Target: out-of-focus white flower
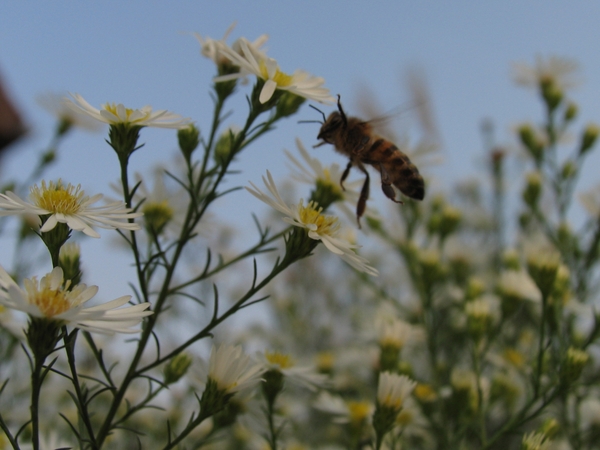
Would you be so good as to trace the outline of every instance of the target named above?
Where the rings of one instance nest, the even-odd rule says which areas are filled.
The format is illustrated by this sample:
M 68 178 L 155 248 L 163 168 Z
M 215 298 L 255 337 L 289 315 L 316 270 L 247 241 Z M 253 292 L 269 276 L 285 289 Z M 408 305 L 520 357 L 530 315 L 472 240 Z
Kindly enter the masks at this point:
M 577 62 L 571 59 L 557 56 L 552 56 L 545 58 L 537 55 L 535 65 L 521 62 L 513 64 L 513 78 L 516 83 L 523 86 L 536 88 L 539 87 L 540 83 L 550 81 L 556 84 L 558 87 L 563 89 L 575 87 L 581 83 L 578 72 L 578 66 Z
M 334 99 L 330 94 L 328 89 L 323 87 L 324 79 L 320 77 L 316 77 L 302 70 L 297 70 L 291 75 L 282 72 L 276 60 L 267 56 L 264 52 L 257 50 L 256 45 L 241 37 L 238 41 L 239 52 L 227 46 L 220 46 L 219 52 L 240 68 L 241 72 L 215 77 L 216 82 L 232 80 L 252 74 L 265 81 L 264 85 L 259 96 L 259 102 L 266 103 L 277 89 L 291 92 L 301 97 L 324 103 L 333 103 Z
M 335 416 L 332 422 L 341 423 L 349 423 L 358 424 L 370 421 L 372 415 L 374 411 L 374 405 L 365 401 L 346 401 L 339 396 L 335 396 L 326 391 L 322 391 L 313 404 L 313 407 L 320 410 Z
M 217 347 L 213 344 L 207 370 L 202 366 L 200 376 L 202 383 L 207 384 L 210 379 L 216 384 L 216 388 L 226 394 L 234 394 L 243 390 L 251 389 L 257 385 L 264 370 L 260 365 L 255 363 L 248 355 L 244 354 L 241 346 L 235 346 L 222 344 Z
M 353 250 L 359 247 L 337 237 L 340 227 L 337 217 L 321 215 L 322 209 L 312 202 L 305 206 L 302 199 L 295 209 L 287 205 L 280 195 L 269 171 L 267 171 L 267 178 L 263 177 L 263 181 L 268 190 L 270 195 L 264 193 L 251 182 L 252 188 L 246 187 L 247 191 L 284 215 L 283 221 L 294 226 L 306 229 L 310 238 L 321 241 L 329 251 L 337 255 L 357 270 L 373 275 L 378 275 L 378 271 L 369 265 L 367 260 L 358 255 Z
M 509 270 L 501 273 L 498 280 L 497 288 L 499 295 L 508 296 L 522 300 L 536 302 L 541 302 L 541 293 L 537 286 L 526 271 L 522 270 Z
M 379 376 L 377 395 L 378 406 L 400 411 L 407 396 L 413 391 L 416 386 L 416 382 L 412 380 L 406 375 L 400 375 L 389 372 L 382 372 Z
M 0 216 L 15 215 L 27 215 L 48 216 L 40 229 L 42 233 L 50 231 L 59 223 L 66 223 L 72 230 L 81 231 L 87 235 L 96 238 L 101 236 L 92 229 L 92 225 L 108 229 L 138 230 L 140 226 L 126 220 L 139 217 L 144 214 L 131 212 L 122 202 L 112 202 L 102 206 L 90 206 L 102 199 L 103 195 L 99 194 L 92 197 L 87 197 L 79 185 L 64 184 L 60 179 L 57 183 L 41 181 L 41 187 L 34 185 L 30 190 L 31 203 L 24 201 L 11 191 L 7 191 L 6 194 L 0 194 Z
M 88 116 L 76 113 L 70 108 L 65 105 L 64 100 L 64 95 L 49 92 L 38 96 L 36 98 L 37 103 L 44 109 L 62 122 L 68 123 L 71 126 L 78 127 L 90 131 L 101 131 L 102 125 L 95 120 Z
M 230 48 L 227 44 L 226 41 L 235 26 L 234 22 L 226 31 L 222 39 L 218 40 L 215 40 L 209 37 L 203 37 L 198 33 L 194 33 L 194 35 L 200 44 L 202 55 L 210 59 L 218 66 L 229 64 L 238 65 L 231 60 L 222 49 L 226 48 L 237 53 L 241 53 L 240 40 L 236 40 Z M 264 34 L 257 38 L 254 42 L 248 44 L 249 49 L 256 54 L 266 57 L 261 49 L 268 39 L 268 35 Z M 240 67 L 240 76 L 245 82 L 245 75 L 249 74 L 248 72 L 244 72 L 244 69 Z
M 91 117 L 101 122 L 111 125 L 118 125 L 120 124 L 132 126 L 176 129 L 180 129 L 188 126 L 192 121 L 188 118 L 184 118 L 179 115 L 163 110 L 153 111 L 151 106 L 147 106 L 137 109 L 126 108 L 123 104 L 107 103 L 103 105 L 98 109 L 92 106 L 79 94 L 70 94 L 72 98 L 65 97 L 64 102 L 65 106 L 77 113 Z
M 550 447 L 550 441 L 544 433 L 538 432 L 530 432 L 532 433 L 525 434 L 522 440 L 521 450 L 548 450 Z
M 24 288 L 19 287 L 4 269 L 0 265 L 0 304 L 12 309 L 22 311 L 33 317 L 43 318 L 61 322 L 87 331 L 111 334 L 115 332 L 124 333 L 135 333 L 140 330 L 131 328 L 140 323 L 143 317 L 150 315 L 152 311 L 145 311 L 150 307 L 150 303 L 143 303 L 131 306 L 120 308 L 130 300 L 131 296 L 127 295 L 99 305 L 85 308 L 84 304 L 96 295 L 98 288 L 81 283 L 70 288 L 68 283 L 64 286 L 63 271 L 60 267 L 56 267 L 39 281 L 36 277 L 23 280 Z
M 284 377 L 290 381 L 305 387 L 311 390 L 315 390 L 319 387 L 323 387 L 327 382 L 327 376 L 317 372 L 315 368 L 311 366 L 298 366 L 294 360 L 290 355 L 278 352 L 266 351 L 258 354 L 259 363 L 264 371 L 275 371 L 284 375 Z

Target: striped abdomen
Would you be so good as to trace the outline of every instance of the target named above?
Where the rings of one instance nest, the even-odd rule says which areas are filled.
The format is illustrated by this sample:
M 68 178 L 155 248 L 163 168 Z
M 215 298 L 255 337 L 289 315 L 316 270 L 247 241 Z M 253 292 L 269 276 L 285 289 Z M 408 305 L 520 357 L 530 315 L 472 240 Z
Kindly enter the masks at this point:
M 425 194 L 424 185 L 424 181 L 417 168 L 410 160 L 408 156 L 398 149 L 398 147 L 391 142 L 381 138 L 375 138 L 370 145 L 361 155 L 361 162 L 372 165 L 377 169 L 382 171 L 382 179 L 387 175 L 392 183 L 405 195 L 416 200 L 422 200 Z

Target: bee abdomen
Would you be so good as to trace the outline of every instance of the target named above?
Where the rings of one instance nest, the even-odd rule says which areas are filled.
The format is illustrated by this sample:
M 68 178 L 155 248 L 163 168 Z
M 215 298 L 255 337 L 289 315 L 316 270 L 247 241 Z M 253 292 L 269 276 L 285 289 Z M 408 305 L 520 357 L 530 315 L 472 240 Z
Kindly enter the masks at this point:
M 404 194 L 411 198 L 418 200 L 422 200 L 425 194 L 424 181 L 417 168 L 410 160 L 408 156 L 402 153 L 398 150 L 384 165 L 390 176 L 394 185 Z

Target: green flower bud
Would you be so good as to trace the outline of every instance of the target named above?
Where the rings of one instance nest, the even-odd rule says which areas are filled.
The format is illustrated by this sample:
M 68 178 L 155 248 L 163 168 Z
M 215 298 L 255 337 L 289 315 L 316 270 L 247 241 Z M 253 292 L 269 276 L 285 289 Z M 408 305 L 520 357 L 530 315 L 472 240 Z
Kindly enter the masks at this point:
M 189 161 L 194 150 L 198 147 L 200 140 L 200 131 L 194 124 L 190 124 L 186 127 L 178 130 L 178 140 L 180 149 L 187 161 Z
M 600 128 L 594 124 L 589 124 L 586 128 L 582 137 L 581 146 L 580 144 L 579 154 L 582 155 L 592 148 L 595 144 L 597 139 L 600 132 Z
M 440 236 L 443 241 L 447 236 L 448 236 L 456 231 L 461 219 L 461 211 L 455 207 L 449 206 L 445 206 L 442 210 L 440 218 L 439 229 Z
M 550 439 L 556 436 L 560 430 L 560 424 L 556 419 L 552 418 L 547 418 L 538 430 Z
M 180 353 L 170 360 L 164 368 L 164 383 L 168 385 L 172 384 L 178 381 L 184 376 L 191 364 L 192 360 L 190 356 L 184 353 Z
M 571 102 L 569 102 L 569 103 L 565 110 L 564 114 L 564 118 L 565 122 L 569 122 L 576 118 L 576 117 L 578 113 L 578 107 L 575 103 Z
M 522 195 L 524 202 L 532 209 L 536 209 L 541 194 L 542 188 L 542 175 L 538 172 L 530 172 L 526 177 L 526 181 L 527 183 Z
M 262 390 L 264 395 L 267 400 L 268 404 L 273 405 L 276 397 L 280 393 L 283 388 L 284 384 L 284 374 L 277 370 L 269 370 L 263 374 Z
M 553 78 L 549 77 L 546 77 L 541 80 L 540 85 L 542 96 L 547 106 L 550 111 L 554 111 L 559 105 L 563 99 L 564 95 L 562 89 L 558 86 Z
M 535 161 L 541 161 L 543 156 L 543 145 L 540 141 L 536 135 L 535 131 L 531 125 L 527 124 L 523 124 L 518 128 L 518 132 L 522 143 L 532 156 Z
M 578 380 L 586 364 L 589 362 L 590 358 L 589 354 L 585 351 L 570 347 L 567 351 L 566 356 L 561 367 L 560 372 L 561 381 L 568 386 Z
M 465 300 L 468 301 L 472 300 L 482 295 L 486 291 L 486 286 L 482 279 L 476 277 L 472 277 L 468 280 L 465 292 Z
M 288 91 L 284 91 L 279 100 L 277 104 L 276 111 L 276 115 L 279 119 L 279 117 L 287 117 L 295 114 L 306 99 L 293 93 Z
M 554 285 L 560 264 L 560 255 L 552 250 L 535 252 L 527 258 L 527 263 L 529 274 L 540 290 L 543 296 L 547 298 L 554 291 Z
M 214 151 L 214 158 L 217 163 L 223 164 L 229 160 L 231 153 L 233 145 L 240 130 L 236 127 L 230 127 L 221 134 L 216 143 Z
M 174 212 L 166 199 L 161 201 L 151 201 L 145 202 L 142 206 L 142 211 L 144 215 L 145 228 L 150 234 L 161 235 L 167 225 L 172 219 L 174 215 Z
M 59 254 L 59 265 L 63 270 L 64 276 L 64 280 L 71 280 L 70 288 L 80 283 L 82 275 L 80 268 L 80 248 L 79 244 L 72 242 L 66 243 L 61 247 Z
M 516 271 L 520 270 L 521 265 L 519 255 L 517 251 L 513 249 L 508 249 L 503 253 L 502 258 L 502 263 L 504 268 L 508 270 L 512 270 Z
M 467 316 L 467 328 L 469 333 L 476 341 L 482 338 L 490 329 L 493 323 L 493 317 L 490 302 L 484 299 L 476 299 L 466 303 L 465 308 L 465 312 Z
M 566 180 L 574 177 L 577 173 L 577 168 L 575 164 L 571 161 L 567 159 L 563 165 L 561 172 L 562 178 Z

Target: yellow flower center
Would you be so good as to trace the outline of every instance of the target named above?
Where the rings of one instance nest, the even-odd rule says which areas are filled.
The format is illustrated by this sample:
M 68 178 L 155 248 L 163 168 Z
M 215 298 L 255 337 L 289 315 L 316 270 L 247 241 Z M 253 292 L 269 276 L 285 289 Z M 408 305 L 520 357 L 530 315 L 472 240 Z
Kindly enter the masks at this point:
M 278 66 L 276 72 L 273 77 L 269 77 L 268 68 L 262 59 L 259 63 L 259 67 L 262 78 L 266 80 L 271 79 L 279 86 L 284 87 L 292 85 L 293 76 L 292 76 L 280 71 Z
M 333 353 L 329 352 L 322 352 L 317 355 L 317 366 L 320 371 L 324 372 L 328 372 L 332 370 L 335 362 L 335 357 Z
M 144 114 L 143 116 L 133 120 L 130 119 L 132 114 L 141 112 L 140 110 L 136 110 L 129 108 L 125 108 L 126 117 L 125 120 L 120 120 L 116 123 L 134 123 L 143 121 L 147 119 L 149 115 L 149 113 Z M 102 105 L 102 108 L 118 117 L 119 117 L 117 110 L 117 104 L 113 103 L 109 103 Z
M 294 362 L 290 355 L 277 352 L 273 352 L 265 351 L 265 357 L 269 363 L 279 366 L 281 369 L 285 369 L 290 368 L 294 366 Z
M 30 303 L 36 305 L 46 317 L 51 318 L 57 315 L 61 314 L 70 309 L 72 305 L 69 298 L 68 291 L 59 290 L 52 289 L 48 286 L 44 286 L 38 287 L 37 280 L 33 277 L 32 282 L 31 289 L 28 289 L 29 299 Z
M 509 348 L 504 351 L 504 356 L 506 360 L 512 364 L 517 367 L 520 367 L 524 365 L 525 359 L 522 353 L 514 349 L 510 348 Z
M 350 401 L 346 404 L 348 408 L 350 421 L 355 424 L 363 422 L 370 414 L 371 408 L 369 402 L 359 401 Z
M 415 395 L 418 399 L 422 401 L 427 402 L 433 401 L 437 399 L 437 395 L 434 389 L 430 385 L 426 384 L 417 384 L 414 390 Z
M 304 206 L 302 200 L 298 206 L 299 220 L 304 224 L 312 224 L 316 225 L 316 232 L 320 235 L 324 235 L 333 236 L 338 231 L 339 225 L 337 217 L 331 216 L 325 216 L 321 214 L 323 208 L 318 206 L 315 202 L 309 202 L 307 206 Z
M 144 214 L 144 219 L 151 228 L 157 231 L 161 231 L 168 222 L 173 218 L 174 212 L 166 199 L 161 201 L 150 202 L 144 203 L 142 211 Z
M 30 191 L 30 197 L 35 205 L 52 213 L 61 213 L 67 215 L 75 214 L 80 211 L 82 202 L 88 198 L 84 196 L 84 192 L 79 185 L 75 187 L 69 184 L 65 187 L 60 179 L 57 183 L 51 181 L 47 185 L 45 181 L 41 181 L 41 187 L 34 185 Z

